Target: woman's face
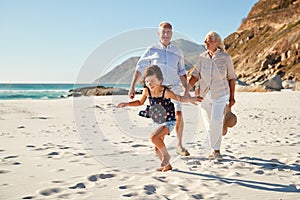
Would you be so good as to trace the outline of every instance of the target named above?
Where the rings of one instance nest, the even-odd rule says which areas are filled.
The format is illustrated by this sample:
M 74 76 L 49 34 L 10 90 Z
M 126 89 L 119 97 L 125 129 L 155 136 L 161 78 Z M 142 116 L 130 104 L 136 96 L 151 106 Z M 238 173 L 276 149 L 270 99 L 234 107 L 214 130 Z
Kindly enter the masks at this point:
M 162 82 L 162 80 L 159 80 L 156 75 L 149 75 L 151 76 L 147 76 L 145 79 L 145 83 L 148 88 L 152 90 L 153 89 L 157 87 L 160 87 Z
M 213 52 L 216 51 L 216 50 L 218 46 L 218 42 L 216 41 L 212 41 L 211 37 L 209 35 L 205 38 L 204 42 L 206 49 Z

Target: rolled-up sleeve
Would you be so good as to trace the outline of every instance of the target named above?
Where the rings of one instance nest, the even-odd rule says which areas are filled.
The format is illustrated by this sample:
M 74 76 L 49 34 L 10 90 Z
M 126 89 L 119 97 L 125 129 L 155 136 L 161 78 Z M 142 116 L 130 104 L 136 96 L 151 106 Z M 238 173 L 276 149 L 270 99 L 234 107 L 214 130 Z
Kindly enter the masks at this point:
M 232 79 L 236 79 L 236 75 L 234 71 L 234 68 L 231 57 L 228 55 L 226 60 L 227 72 L 227 78 L 228 80 Z
M 185 63 L 184 58 L 183 52 L 180 50 L 179 49 L 178 55 L 179 55 L 178 70 L 178 75 L 181 76 L 186 75 Z
M 194 69 L 191 75 L 198 78 L 199 80 L 200 73 L 201 59 L 201 57 L 199 57 Z
M 142 56 L 141 56 L 136 65 L 136 71 L 139 71 L 142 75 L 146 69 L 151 63 L 152 62 L 148 59 L 150 55 L 151 49 L 152 48 L 148 48 Z

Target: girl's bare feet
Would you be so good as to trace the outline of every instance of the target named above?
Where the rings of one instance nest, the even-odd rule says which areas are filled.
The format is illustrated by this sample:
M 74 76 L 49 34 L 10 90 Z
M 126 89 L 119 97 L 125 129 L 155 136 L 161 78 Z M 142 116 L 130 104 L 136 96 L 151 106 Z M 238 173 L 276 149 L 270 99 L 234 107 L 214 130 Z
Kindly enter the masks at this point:
M 169 164 L 166 165 L 166 166 L 158 168 L 157 170 L 156 168 L 156 171 L 165 172 L 171 170 L 172 170 L 172 166 Z

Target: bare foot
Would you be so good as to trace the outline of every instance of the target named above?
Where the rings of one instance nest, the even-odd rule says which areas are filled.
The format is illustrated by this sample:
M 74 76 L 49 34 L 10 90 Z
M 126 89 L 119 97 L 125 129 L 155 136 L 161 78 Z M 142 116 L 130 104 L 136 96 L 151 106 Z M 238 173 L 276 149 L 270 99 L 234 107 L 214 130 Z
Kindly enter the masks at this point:
M 165 165 L 167 166 L 161 167 L 156 169 L 156 171 L 165 172 L 171 170 L 172 170 L 172 166 L 169 164 Z
M 167 171 L 172 170 L 172 166 L 169 164 L 167 164 L 162 170 L 162 172 L 166 172 Z

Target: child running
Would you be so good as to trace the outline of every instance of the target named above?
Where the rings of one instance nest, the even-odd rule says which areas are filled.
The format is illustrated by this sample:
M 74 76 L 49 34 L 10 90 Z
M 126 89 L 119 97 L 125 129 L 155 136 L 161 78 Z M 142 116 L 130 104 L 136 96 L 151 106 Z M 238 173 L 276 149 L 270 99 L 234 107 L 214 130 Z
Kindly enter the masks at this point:
M 160 168 L 156 170 L 164 172 L 173 169 L 169 162 L 170 160 L 170 156 L 165 145 L 164 141 L 164 137 L 171 132 L 174 128 L 176 124 L 175 112 L 174 105 L 170 99 L 173 99 L 182 102 L 189 102 L 195 104 L 202 101 L 202 97 L 188 97 L 180 96 L 175 94 L 165 86 L 162 85 L 163 80 L 163 76 L 160 68 L 156 65 L 150 65 L 146 70 L 144 74 L 143 80 L 145 85 L 140 99 L 129 102 L 123 102 L 118 104 L 116 108 L 120 108 L 128 106 L 142 106 L 148 97 L 150 105 L 149 113 L 149 117 L 151 117 L 154 122 L 156 128 L 153 131 L 150 138 L 153 144 L 154 144 L 155 152 L 158 156 L 161 162 Z

